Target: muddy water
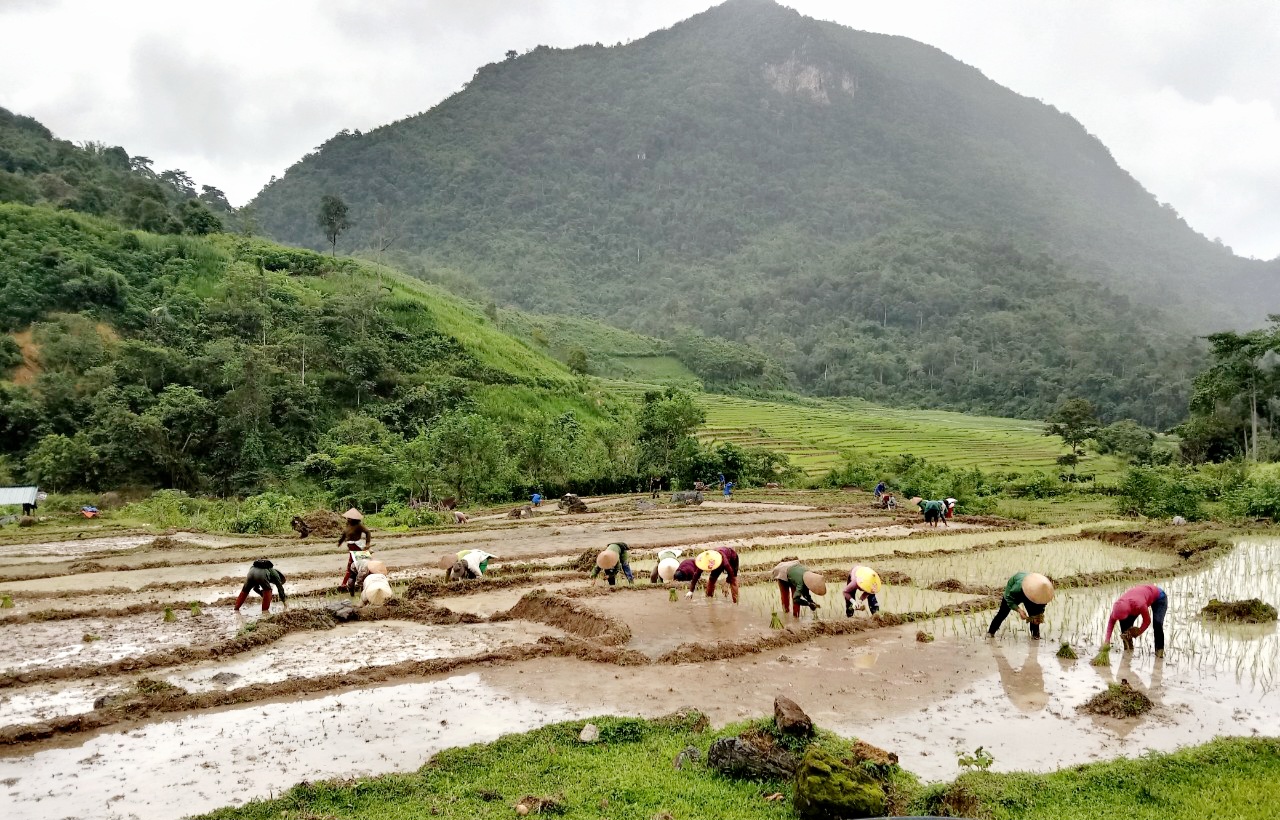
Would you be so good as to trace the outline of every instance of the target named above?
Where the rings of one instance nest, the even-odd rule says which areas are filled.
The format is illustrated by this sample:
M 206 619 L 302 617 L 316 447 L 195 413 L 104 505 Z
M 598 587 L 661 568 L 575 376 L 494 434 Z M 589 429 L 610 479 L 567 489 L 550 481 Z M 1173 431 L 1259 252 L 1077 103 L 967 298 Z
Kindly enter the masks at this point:
M 944 606 L 974 599 L 973 595 L 933 591 L 909 585 L 884 585 L 877 599 L 882 611 L 891 613 L 932 612 Z M 782 615 L 780 594 L 776 583 L 764 583 L 742 588 L 741 604 L 752 611 L 756 619 L 768 623 L 774 610 Z M 800 623 L 815 620 L 841 620 L 846 619 L 842 585 L 833 581 L 828 583 L 828 590 L 826 596 L 815 596 L 815 603 L 819 604 L 819 610 L 801 609 Z M 869 617 L 869 612 L 855 612 L 854 617 Z M 798 620 L 792 617 L 784 621 L 790 623 Z
M 553 592 L 585 588 L 589 584 L 585 579 L 551 584 L 542 584 L 532 583 L 526 586 L 512 587 L 460 596 L 453 596 L 434 598 L 432 602 L 453 611 L 488 616 L 509 610 L 525 595 L 537 589 Z
M 1260 598 L 1268 603 L 1280 604 L 1280 541 L 1244 541 L 1229 554 L 1198 573 L 1151 582 L 1165 590 L 1170 602 L 1165 625 L 1168 661 L 1177 658 L 1184 673 L 1199 678 L 1230 677 L 1249 689 L 1272 690 L 1280 681 L 1280 633 L 1275 625 L 1229 625 L 1203 621 L 1197 614 L 1211 598 L 1232 599 Z M 1111 605 L 1131 584 L 1117 584 L 1084 589 L 1063 590 L 1047 610 L 1043 636 L 1056 649 L 1058 642 L 1069 641 L 1082 657 L 1091 657 L 1100 647 Z M 984 633 L 991 613 L 947 619 L 938 624 L 940 631 L 973 637 Z M 1011 616 L 1001 634 L 1010 641 L 1026 635 L 1026 627 Z M 1150 629 L 1138 640 L 1137 656 L 1149 659 L 1154 647 Z M 1113 667 L 1121 653 L 1119 635 L 1114 635 Z
M 356 669 L 389 665 L 411 660 L 466 657 L 505 647 L 533 643 L 542 636 L 563 634 L 558 630 L 541 624 L 519 621 L 484 624 L 438 626 L 389 620 L 370 623 L 354 623 L 330 630 L 292 633 L 264 648 L 239 655 L 230 662 L 207 663 L 166 674 L 165 679 L 190 691 L 231 688 L 259 683 L 271 683 L 292 678 L 304 678 L 343 673 Z M 225 672 L 237 676 L 232 683 L 214 682 L 212 677 Z
M 34 686 L 17 690 L 0 690 L 0 726 L 34 723 L 65 715 L 76 714 L 92 711 L 94 702 L 98 697 L 123 691 L 132 685 L 132 681 L 112 680 L 102 680 L 91 682 L 64 683 Z
M 0 545 L 0 558 L 30 557 L 76 557 L 98 553 L 129 550 L 151 542 L 157 537 L 152 533 L 142 535 L 102 537 L 33 543 L 19 543 Z
M 164 622 L 162 613 L 113 618 L 91 618 L 22 624 L 3 627 L 7 651 L 0 658 L 0 673 L 36 668 L 84 664 L 100 664 L 177 646 L 214 643 L 236 635 L 241 623 L 229 608 L 205 610 L 197 617 L 184 608 L 175 610 L 174 622 Z
M 440 749 L 484 741 L 591 712 L 487 686 L 473 673 L 435 681 L 345 693 L 309 700 L 203 714 L 94 737 L 75 747 L 50 749 L 26 757 L 0 759 L 0 777 L 6 796 L 5 820 L 50 820 L 67 817 L 170 819 L 276 795 L 298 781 L 415 770 Z
M 976 553 L 904 559 L 892 559 L 878 563 L 876 567 L 880 571 L 891 570 L 907 573 L 916 583 L 927 584 L 946 579 L 956 579 L 968 584 L 1002 586 L 1010 576 L 1019 571 L 1036 571 L 1051 576 L 1064 577 L 1084 573 L 1118 571 L 1131 568 L 1161 568 L 1173 566 L 1180 559 L 1175 555 L 1128 548 L 1090 540 L 1073 540 L 1057 542 L 1038 542 Z

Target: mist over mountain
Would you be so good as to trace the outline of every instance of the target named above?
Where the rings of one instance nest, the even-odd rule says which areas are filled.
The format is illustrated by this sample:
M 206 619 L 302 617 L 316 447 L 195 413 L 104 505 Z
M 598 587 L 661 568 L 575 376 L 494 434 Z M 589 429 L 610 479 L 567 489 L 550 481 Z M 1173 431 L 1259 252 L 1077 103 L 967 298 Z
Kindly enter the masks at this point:
M 1142 188 L 1078 122 L 1049 105 L 1013 93 L 937 49 L 900 37 L 872 34 L 813 20 L 766 0 L 734 0 L 623 47 L 542 48 L 481 68 L 466 89 L 424 113 L 363 134 L 341 132 L 266 187 L 252 205 L 260 227 L 279 240 L 321 248 L 315 212 L 324 193 L 343 197 L 355 222 L 339 248 L 386 250 L 419 275 L 476 288 L 494 300 L 544 312 L 592 315 L 617 325 L 668 338 L 691 329 L 751 345 L 779 362 L 797 387 L 815 392 L 1040 417 L 1066 394 L 1090 397 L 1111 417 L 1128 416 L 1163 427 L 1183 416 L 1189 374 L 1201 361 L 1195 333 L 1259 322 L 1280 303 L 1280 263 L 1244 260 L 1198 234 Z

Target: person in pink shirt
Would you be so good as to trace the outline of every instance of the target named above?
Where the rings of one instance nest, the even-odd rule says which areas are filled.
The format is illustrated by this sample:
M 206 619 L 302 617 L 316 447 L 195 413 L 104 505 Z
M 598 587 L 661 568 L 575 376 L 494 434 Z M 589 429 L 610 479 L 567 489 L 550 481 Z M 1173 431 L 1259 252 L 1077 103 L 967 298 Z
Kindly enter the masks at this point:
M 1114 604 L 1109 617 L 1103 646 L 1110 644 L 1114 628 L 1118 622 L 1122 631 L 1121 635 L 1125 650 L 1133 650 L 1133 640 L 1154 624 L 1154 633 L 1156 656 L 1163 657 L 1165 640 L 1163 625 L 1168 606 L 1167 594 L 1156 585 L 1140 585 L 1127 590 Z M 1134 626 L 1139 617 L 1143 620 L 1140 626 Z

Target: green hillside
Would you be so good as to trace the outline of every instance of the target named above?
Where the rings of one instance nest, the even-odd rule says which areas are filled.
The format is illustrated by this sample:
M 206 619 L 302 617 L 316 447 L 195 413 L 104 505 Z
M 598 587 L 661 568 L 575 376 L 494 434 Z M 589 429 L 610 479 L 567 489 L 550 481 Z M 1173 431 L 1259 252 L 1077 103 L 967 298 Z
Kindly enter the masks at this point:
M 504 494 L 526 482 L 635 482 L 635 463 L 620 468 L 604 454 L 625 431 L 631 405 L 603 391 L 584 390 L 563 365 L 497 329 L 482 312 L 431 286 L 388 269 L 225 234 L 197 237 L 149 234 L 85 215 L 17 205 L 0 205 L 0 482 L 27 477 L 53 489 L 163 487 L 228 494 L 279 487 L 377 502 L 458 484 L 440 476 L 463 456 L 474 460 L 475 494 Z
M 1195 233 L 1136 183 L 1077 121 L 1038 101 L 1018 96 L 935 49 L 902 38 L 864 33 L 809 19 L 766 0 L 735 0 L 623 47 L 545 48 L 480 69 L 467 88 L 431 110 L 367 133 L 340 133 L 263 190 L 254 205 L 265 229 L 284 242 L 320 246 L 315 210 L 323 193 L 347 200 L 355 223 L 339 244 L 355 251 L 392 235 L 407 264 L 461 271 L 495 301 L 538 312 L 585 315 L 669 341 L 690 329 L 740 343 L 781 364 L 794 387 L 822 394 L 1038 418 L 1070 394 L 1088 397 L 1110 418 L 1129 416 L 1162 428 L 1184 417 L 1190 374 L 1202 363 L 1193 332 L 1261 317 L 1280 293 L 1280 265 L 1243 260 Z

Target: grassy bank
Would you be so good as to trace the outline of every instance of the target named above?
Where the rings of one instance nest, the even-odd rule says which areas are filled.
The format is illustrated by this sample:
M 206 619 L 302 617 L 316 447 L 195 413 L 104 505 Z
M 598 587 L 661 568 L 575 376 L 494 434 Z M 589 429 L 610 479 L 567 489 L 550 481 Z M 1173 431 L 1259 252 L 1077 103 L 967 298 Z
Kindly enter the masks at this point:
M 490 743 L 441 752 L 418 772 L 363 780 L 331 781 L 296 786 L 278 799 L 225 809 L 206 816 L 208 820 L 244 820 L 329 817 L 393 820 L 422 817 L 472 819 L 515 817 L 514 806 L 526 795 L 554 799 L 557 804 L 550 812 L 564 818 L 613 818 L 643 820 L 654 818 L 792 818 L 791 785 L 784 782 L 753 783 L 724 779 L 699 762 L 676 769 L 672 763 L 686 747 L 697 747 L 704 762 L 710 741 L 743 730 L 741 725 L 714 732 L 697 732 L 692 720 L 646 721 L 622 718 L 595 718 L 601 741 L 588 745 L 577 740 L 584 721 L 562 723 Z M 1009 820 L 1048 818 L 1060 820 L 1198 820 L 1209 816 L 1259 820 L 1272 817 L 1280 799 L 1280 740 L 1224 739 L 1172 754 L 1081 766 L 1047 775 L 977 772 L 966 774 L 953 783 L 920 788 L 905 772 L 895 777 L 900 811 Z M 786 799 L 773 801 L 764 799 L 777 792 Z

